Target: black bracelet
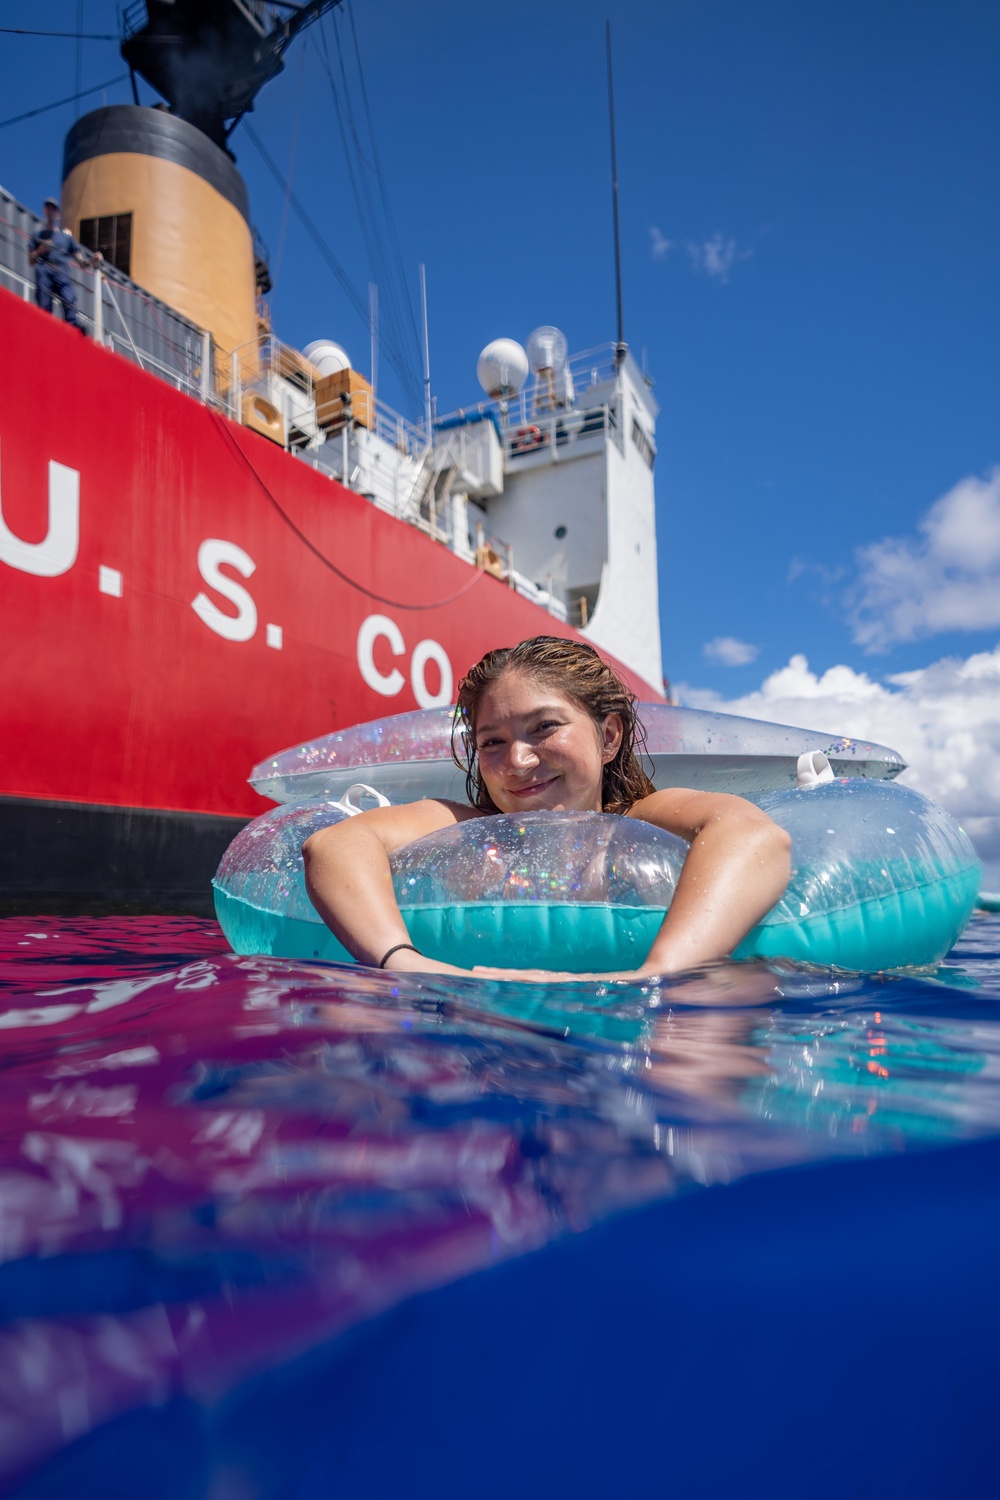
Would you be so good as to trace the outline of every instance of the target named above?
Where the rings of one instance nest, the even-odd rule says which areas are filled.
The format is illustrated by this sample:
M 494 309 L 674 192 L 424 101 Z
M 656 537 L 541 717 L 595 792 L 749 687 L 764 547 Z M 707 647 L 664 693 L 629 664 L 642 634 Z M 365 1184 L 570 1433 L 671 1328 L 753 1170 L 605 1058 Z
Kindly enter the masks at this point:
M 416 948 L 411 944 L 403 942 L 392 947 L 385 953 L 378 966 L 380 969 L 384 969 L 387 961 L 396 952 L 405 949 L 415 952 L 418 956 L 422 956 Z

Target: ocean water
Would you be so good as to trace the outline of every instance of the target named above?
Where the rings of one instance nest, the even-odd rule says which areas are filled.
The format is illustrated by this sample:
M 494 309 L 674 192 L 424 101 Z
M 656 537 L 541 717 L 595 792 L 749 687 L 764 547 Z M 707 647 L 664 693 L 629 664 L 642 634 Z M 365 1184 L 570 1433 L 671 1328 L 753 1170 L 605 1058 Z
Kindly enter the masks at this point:
M 947 962 L 922 973 L 871 976 L 727 963 L 664 985 L 506 985 L 425 979 L 285 960 L 233 956 L 214 922 L 180 919 L 0 919 L 0 1492 L 25 1496 L 131 1495 L 243 1500 L 330 1495 L 627 1494 L 646 1462 L 679 1495 L 730 1493 L 729 1461 L 744 1493 L 931 1494 L 948 1464 L 955 1494 L 989 1493 L 979 1396 L 996 1385 L 996 1138 L 1000 1132 L 1000 917 L 977 915 Z M 844 1409 L 830 1412 L 823 1390 L 843 1366 Z M 712 1347 L 712 1369 L 674 1385 Z M 739 1397 L 719 1394 L 744 1359 Z M 790 1419 L 808 1390 L 813 1416 Z M 800 1467 L 822 1451 L 822 1464 L 807 1480 Z

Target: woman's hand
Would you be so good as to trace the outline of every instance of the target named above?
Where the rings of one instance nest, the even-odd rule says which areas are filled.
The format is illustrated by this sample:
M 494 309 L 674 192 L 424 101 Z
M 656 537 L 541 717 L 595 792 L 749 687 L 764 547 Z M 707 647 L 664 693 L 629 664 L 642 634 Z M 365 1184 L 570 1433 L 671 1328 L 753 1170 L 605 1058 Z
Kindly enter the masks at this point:
M 605 975 L 585 974 L 539 969 L 514 969 L 477 965 L 472 971 L 462 971 L 484 979 L 506 981 L 519 981 L 527 983 L 560 983 L 576 981 L 584 982 L 625 977 L 620 975 Z
M 560 984 L 573 982 L 591 984 L 632 983 L 660 990 L 660 1004 L 685 1006 L 724 1007 L 748 1007 L 770 1003 L 781 996 L 780 983 L 771 970 L 763 962 L 735 962 L 710 964 L 689 974 L 668 975 L 648 964 L 636 970 L 607 973 L 574 973 L 536 969 L 523 970 L 478 966 L 471 972 L 477 978 L 538 984 Z M 452 970 L 458 974 L 470 971 Z

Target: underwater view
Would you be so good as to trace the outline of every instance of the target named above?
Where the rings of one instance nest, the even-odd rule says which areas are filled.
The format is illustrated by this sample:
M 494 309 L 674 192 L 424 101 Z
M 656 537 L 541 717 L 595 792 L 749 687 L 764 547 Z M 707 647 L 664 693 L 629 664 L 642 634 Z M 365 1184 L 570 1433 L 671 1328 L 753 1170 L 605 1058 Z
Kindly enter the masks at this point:
M 0 1213 L 0 1486 L 6 1495 L 260 1497 L 377 1494 L 623 1493 L 660 1475 L 665 1493 L 859 1494 L 986 1493 L 985 1439 L 996 1372 L 997 1133 L 1000 1128 L 1000 916 L 977 914 L 946 962 L 924 971 L 863 976 L 763 962 L 725 963 L 660 983 L 507 984 L 232 954 L 215 922 L 180 917 L 0 919 L 4 1088 Z M 824 1434 L 825 1402 L 847 1379 L 851 1397 Z

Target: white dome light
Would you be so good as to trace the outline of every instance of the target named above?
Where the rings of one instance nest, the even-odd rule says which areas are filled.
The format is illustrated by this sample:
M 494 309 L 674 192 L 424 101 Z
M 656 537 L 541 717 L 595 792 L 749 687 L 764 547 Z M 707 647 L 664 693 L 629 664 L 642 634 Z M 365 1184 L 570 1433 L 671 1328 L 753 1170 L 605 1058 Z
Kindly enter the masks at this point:
M 546 325 L 535 329 L 528 339 L 527 350 L 531 370 L 536 374 L 549 373 L 557 373 L 565 367 L 568 347 L 566 337 L 558 328 Z
M 477 376 L 484 391 L 492 398 L 507 399 L 517 395 L 523 386 L 528 374 L 528 359 L 524 349 L 514 340 L 502 338 L 493 341 L 484 348 L 477 361 Z
M 345 350 L 337 344 L 328 340 L 316 340 L 307 345 L 303 352 L 305 356 L 319 371 L 322 376 L 334 375 L 351 368 L 351 362 Z

